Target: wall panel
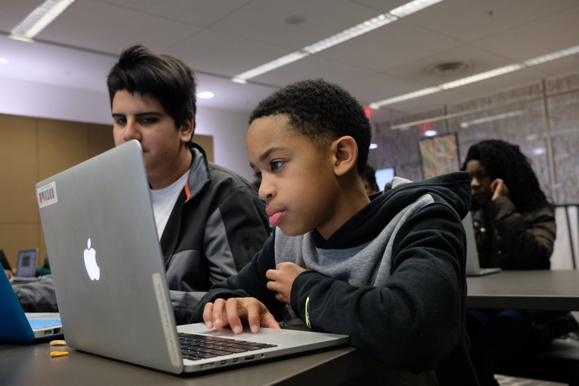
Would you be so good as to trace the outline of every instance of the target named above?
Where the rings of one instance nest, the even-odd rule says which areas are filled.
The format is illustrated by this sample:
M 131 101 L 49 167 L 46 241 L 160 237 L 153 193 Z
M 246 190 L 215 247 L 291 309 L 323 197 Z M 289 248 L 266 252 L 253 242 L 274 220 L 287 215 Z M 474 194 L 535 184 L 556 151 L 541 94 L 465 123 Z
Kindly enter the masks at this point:
M 114 141 L 112 133 L 112 125 L 90 124 L 88 125 L 89 135 L 89 159 L 101 153 L 114 147 Z
M 61 121 L 45 119 L 38 119 L 39 145 L 39 180 L 43 180 L 49 177 L 67 169 L 89 158 L 89 141 L 88 124 L 84 123 Z
M 34 223 L 39 221 L 38 213 L 35 207 L 35 199 L 34 186 L 37 182 L 38 172 L 37 127 L 37 119 L 0 114 L 0 195 L 2 202 L 0 206 L 0 224 L 7 223 Z

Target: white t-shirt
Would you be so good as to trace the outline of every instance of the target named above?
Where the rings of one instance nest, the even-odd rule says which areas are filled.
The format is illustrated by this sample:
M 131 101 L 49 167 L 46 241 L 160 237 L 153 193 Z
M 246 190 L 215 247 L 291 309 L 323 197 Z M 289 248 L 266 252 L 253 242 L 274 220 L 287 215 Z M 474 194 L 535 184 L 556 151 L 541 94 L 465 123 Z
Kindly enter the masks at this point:
M 190 168 L 186 173 L 171 185 L 165 188 L 156 190 L 150 189 L 150 191 L 156 224 L 159 240 L 161 239 L 164 230 L 178 197 L 188 180 Z

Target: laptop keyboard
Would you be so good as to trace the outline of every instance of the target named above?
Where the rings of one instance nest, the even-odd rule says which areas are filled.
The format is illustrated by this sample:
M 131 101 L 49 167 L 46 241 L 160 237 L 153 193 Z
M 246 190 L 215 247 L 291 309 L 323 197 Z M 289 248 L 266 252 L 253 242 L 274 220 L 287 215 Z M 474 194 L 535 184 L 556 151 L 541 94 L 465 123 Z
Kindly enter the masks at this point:
M 251 351 L 267 348 L 276 347 L 276 345 L 232 339 L 193 334 L 182 333 L 178 333 L 183 357 L 190 360 L 198 360 Z

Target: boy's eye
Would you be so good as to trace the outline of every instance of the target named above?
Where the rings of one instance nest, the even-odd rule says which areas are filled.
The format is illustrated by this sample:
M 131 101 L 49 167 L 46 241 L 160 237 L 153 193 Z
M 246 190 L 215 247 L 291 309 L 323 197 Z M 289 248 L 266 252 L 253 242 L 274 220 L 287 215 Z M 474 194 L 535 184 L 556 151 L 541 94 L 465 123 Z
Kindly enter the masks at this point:
M 126 119 L 124 118 L 119 118 L 114 121 L 115 123 L 116 124 L 121 125 L 125 123 L 126 123 Z
M 143 117 L 141 120 L 142 123 L 144 124 L 148 124 L 155 123 L 156 121 L 156 119 L 152 117 Z
M 283 164 L 283 162 L 281 161 L 272 161 L 274 162 L 270 162 L 271 170 L 274 171 L 280 168 Z
M 262 173 L 260 172 L 256 172 L 255 175 L 256 178 L 260 180 L 262 179 Z

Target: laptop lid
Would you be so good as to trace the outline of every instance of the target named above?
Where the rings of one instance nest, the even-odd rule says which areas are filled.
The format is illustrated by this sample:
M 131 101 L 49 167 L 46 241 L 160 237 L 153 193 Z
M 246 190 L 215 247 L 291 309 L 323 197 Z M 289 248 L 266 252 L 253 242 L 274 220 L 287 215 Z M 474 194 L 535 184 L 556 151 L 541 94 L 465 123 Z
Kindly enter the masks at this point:
M 179 374 L 183 366 L 179 351 L 174 319 L 166 283 L 164 265 L 158 241 L 140 143 L 134 140 L 112 149 L 41 182 L 36 185 L 38 204 L 48 253 L 51 257 L 51 268 L 62 321 L 68 346 L 93 353 Z
M 467 250 L 466 265 L 465 270 L 466 276 L 480 276 L 492 273 L 500 272 L 500 268 L 480 268 L 480 266 L 478 254 L 471 213 L 469 211 L 462 221 L 466 236 L 467 246 Z
M 30 343 L 37 339 L 54 337 L 62 334 L 62 330 L 60 320 L 56 315 L 43 315 L 39 318 L 27 318 L 9 281 L 6 275 L 2 272 L 0 275 L 0 316 L 0 342 Z
M 137 141 L 130 141 L 37 184 L 37 197 L 58 300 L 61 319 L 66 332 L 67 345 L 77 349 L 173 373 L 185 371 L 204 371 L 215 367 L 235 365 L 251 360 L 257 360 L 335 345 L 347 343 L 348 337 L 343 335 L 321 334 L 303 331 L 289 331 L 284 343 L 279 343 L 282 332 L 255 334 L 247 338 L 261 343 L 269 336 L 275 336 L 276 347 L 260 349 L 250 354 L 231 353 L 223 357 L 198 360 L 183 359 L 177 333 L 165 275 L 164 264 L 158 240 L 141 148 Z M 200 331 L 206 335 L 232 335 L 228 330 L 209 330 L 202 324 L 181 326 L 179 331 L 190 332 Z
M 17 274 L 18 277 L 34 277 L 36 273 L 36 264 L 38 249 L 32 249 L 28 250 L 24 250 L 20 251 L 18 255 Z

